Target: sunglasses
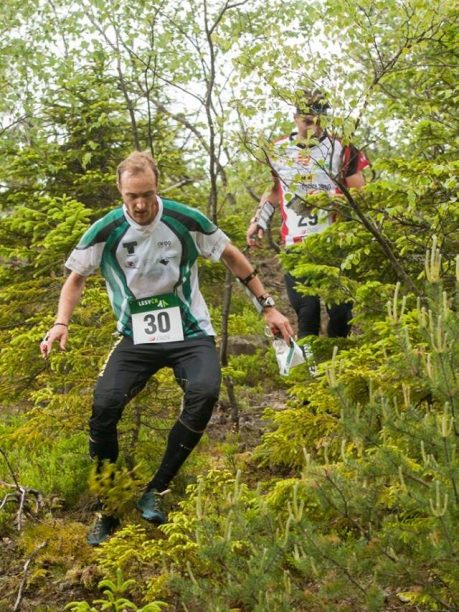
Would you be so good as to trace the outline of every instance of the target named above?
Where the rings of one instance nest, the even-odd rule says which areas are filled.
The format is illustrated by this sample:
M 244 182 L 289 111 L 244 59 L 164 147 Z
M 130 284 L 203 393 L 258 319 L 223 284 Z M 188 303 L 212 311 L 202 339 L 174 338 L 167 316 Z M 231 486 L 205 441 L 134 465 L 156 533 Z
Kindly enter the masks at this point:
M 305 116 L 297 114 L 296 116 L 306 125 L 313 125 L 317 123 L 317 117 Z

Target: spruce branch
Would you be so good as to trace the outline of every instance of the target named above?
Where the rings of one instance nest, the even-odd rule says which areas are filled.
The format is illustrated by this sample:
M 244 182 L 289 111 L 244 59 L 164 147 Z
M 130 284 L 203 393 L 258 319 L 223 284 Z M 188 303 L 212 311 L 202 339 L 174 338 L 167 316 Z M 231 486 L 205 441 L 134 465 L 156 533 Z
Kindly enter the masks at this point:
M 324 552 L 314 540 L 308 533 L 307 531 L 303 529 L 303 534 L 305 538 L 313 547 L 322 558 L 328 561 L 337 568 L 344 573 L 344 574 L 350 581 L 362 594 L 367 595 L 367 591 L 354 577 L 347 568 L 340 563 L 334 558 L 330 555 Z

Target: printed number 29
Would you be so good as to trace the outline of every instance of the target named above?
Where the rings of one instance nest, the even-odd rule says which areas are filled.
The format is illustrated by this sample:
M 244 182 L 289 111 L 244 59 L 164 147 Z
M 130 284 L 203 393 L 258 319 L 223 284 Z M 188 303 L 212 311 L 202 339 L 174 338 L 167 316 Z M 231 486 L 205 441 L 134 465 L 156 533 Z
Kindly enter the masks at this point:
M 311 215 L 301 217 L 298 223 L 298 227 L 313 226 L 317 225 L 318 221 L 318 217 L 317 214 L 309 214 Z
M 144 330 L 146 334 L 153 334 L 158 331 L 162 333 L 168 332 L 171 327 L 169 314 L 166 312 L 160 312 L 156 315 L 150 313 L 144 316 L 144 322 L 146 326 Z

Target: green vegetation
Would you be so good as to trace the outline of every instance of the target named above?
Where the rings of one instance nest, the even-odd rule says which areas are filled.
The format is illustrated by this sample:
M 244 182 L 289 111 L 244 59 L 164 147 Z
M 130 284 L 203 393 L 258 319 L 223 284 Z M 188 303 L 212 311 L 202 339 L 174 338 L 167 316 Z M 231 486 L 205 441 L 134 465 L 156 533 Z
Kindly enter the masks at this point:
M 399 0 L 310 3 L 250 0 L 234 3 L 187 0 L 179 12 L 169 2 L 46 2 L 7 0 L 2 8 L 0 70 L 0 221 L 0 539 L 0 609 L 189 611 L 454 610 L 459 607 L 458 313 L 459 251 L 457 77 L 457 13 L 452 3 L 441 0 Z M 161 169 L 160 194 L 194 205 L 217 221 L 240 248 L 256 201 L 269 181 L 269 170 L 259 163 L 273 138 L 289 130 L 293 83 L 327 90 L 333 110 L 330 120 L 338 136 L 364 147 L 372 163 L 364 191 L 345 193 L 339 200 L 340 222 L 280 257 L 284 266 L 311 279 L 310 291 L 327 301 L 354 300 L 354 335 L 338 342 L 321 336 L 310 341 L 319 368 L 315 379 L 300 365 L 287 380 L 279 377 L 270 347 L 248 355 L 229 355 L 221 401 L 214 423 L 174 484 L 169 522 L 158 529 L 140 521 L 134 499 L 160 459 L 168 430 L 180 407 L 181 394 L 170 371 L 160 372 L 126 410 L 120 428 L 121 457 L 115 469 L 92 475 L 86 433 L 93 385 L 113 340 L 114 324 L 101 278 L 91 278 L 71 325 L 68 351 L 55 350 L 47 363 L 39 358 L 38 344 L 54 316 L 67 256 L 87 226 L 118 202 L 114 173 L 117 163 L 134 148 L 152 150 Z M 203 262 L 200 279 L 219 337 L 263 335 L 263 323 L 235 285 L 228 322 L 222 315 L 225 275 L 224 267 Z M 123 511 L 120 530 L 97 551 L 86 546 L 87 525 L 92 521 L 95 493 Z M 283 299 L 272 251 L 264 248 L 255 255 L 266 286 L 276 281 L 278 302 Z M 330 206 L 327 196 L 317 195 L 316 206 Z M 232 385 L 239 412 L 233 410 Z

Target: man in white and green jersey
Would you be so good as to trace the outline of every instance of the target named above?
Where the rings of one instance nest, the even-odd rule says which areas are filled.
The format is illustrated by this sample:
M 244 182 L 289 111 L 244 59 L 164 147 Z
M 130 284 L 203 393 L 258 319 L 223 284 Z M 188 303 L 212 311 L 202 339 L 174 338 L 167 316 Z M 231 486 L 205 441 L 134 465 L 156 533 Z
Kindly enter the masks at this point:
M 197 210 L 173 201 L 162 199 L 157 195 L 158 173 L 156 164 L 150 154 L 135 152 L 123 161 L 117 168 L 117 182 L 124 204 L 107 214 L 88 229 L 65 263 L 70 273 L 61 291 L 56 320 L 40 346 L 42 355 L 47 358 L 56 340 L 65 349 L 71 316 L 82 294 L 87 276 L 99 269 L 106 282 L 120 337 L 97 381 L 90 421 L 90 454 L 100 465 L 104 460 L 114 462 L 118 455 L 117 425 L 125 406 L 145 385 L 150 377 L 162 367 L 171 367 L 184 392 L 184 405 L 180 416 L 170 431 L 164 458 L 137 505 L 145 519 L 159 524 L 167 520 L 161 502 L 163 493 L 201 437 L 210 418 L 219 393 L 220 369 L 209 312 L 199 289 L 197 269 L 198 254 L 217 262 L 220 258 L 249 289 L 261 306 L 267 325 L 287 341 L 294 333 L 287 319 L 275 308 L 273 299 L 266 292 L 248 260 L 210 220 Z M 118 525 L 118 518 L 101 513 L 88 538 L 90 544 L 97 545 L 106 539 Z

